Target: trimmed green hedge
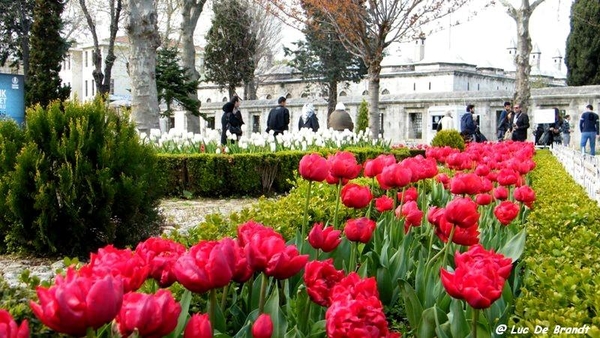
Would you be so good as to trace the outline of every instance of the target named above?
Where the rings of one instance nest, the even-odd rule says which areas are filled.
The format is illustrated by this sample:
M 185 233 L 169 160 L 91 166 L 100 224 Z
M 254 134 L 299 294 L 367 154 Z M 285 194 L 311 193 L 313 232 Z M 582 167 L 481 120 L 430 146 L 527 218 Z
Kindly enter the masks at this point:
M 223 154 L 204 154 L 180 155 L 162 154 L 158 155 L 159 169 L 164 183 L 166 196 L 177 196 L 188 195 L 209 197 L 246 196 L 258 196 L 270 193 L 284 193 L 289 191 L 293 185 L 295 172 L 301 159 L 308 152 L 298 151 L 284 151 L 273 153 Z M 360 163 L 370 158 L 375 158 L 383 152 L 380 148 L 350 148 L 346 150 L 353 152 Z M 406 157 L 423 153 L 420 151 L 412 152 L 405 148 L 389 151 L 400 160 Z M 335 153 L 338 149 L 327 149 L 320 151 L 324 156 Z
M 535 157 L 537 166 L 531 175 L 532 183 L 537 199 L 527 221 L 528 235 L 526 245 L 525 260 L 527 269 L 522 296 L 517 299 L 514 322 L 520 327 L 529 327 L 532 333 L 536 325 L 548 327 L 551 333 L 557 324 L 563 327 L 575 327 L 590 326 L 587 336 L 596 337 L 600 336 L 600 318 L 597 313 L 600 308 L 600 208 L 571 177 L 548 151 L 538 151 Z

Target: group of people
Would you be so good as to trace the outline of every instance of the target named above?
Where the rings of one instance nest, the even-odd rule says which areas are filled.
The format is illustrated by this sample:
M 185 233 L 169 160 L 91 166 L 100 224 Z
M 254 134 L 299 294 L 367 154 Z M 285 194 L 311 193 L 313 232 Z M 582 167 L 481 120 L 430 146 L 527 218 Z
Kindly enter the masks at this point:
M 504 108 L 500 115 L 500 117 L 497 126 L 497 137 L 498 141 L 508 140 L 519 141 L 525 141 L 527 138 L 527 131 L 530 126 L 529 122 L 529 118 L 527 114 L 522 112 L 520 104 L 513 105 L 509 102 L 504 102 Z
M 221 120 L 221 143 L 226 145 L 228 141 L 234 143 L 242 136 L 242 126 L 244 123 L 239 108 L 241 100 L 238 96 L 233 96 L 232 99 L 223 106 L 223 114 Z M 272 132 L 274 136 L 281 134 L 289 130 L 290 118 L 290 112 L 286 107 L 287 99 L 283 96 L 278 99 L 278 105 L 268 113 L 266 133 Z M 338 102 L 334 111 L 330 114 L 328 124 L 329 128 L 338 131 L 342 131 L 346 129 L 352 131 L 354 127 L 350 114 L 346 110 L 345 106 L 342 102 Z M 320 127 L 313 103 L 306 103 L 303 107 L 301 116 L 298 122 L 298 129 L 307 128 L 316 133 Z

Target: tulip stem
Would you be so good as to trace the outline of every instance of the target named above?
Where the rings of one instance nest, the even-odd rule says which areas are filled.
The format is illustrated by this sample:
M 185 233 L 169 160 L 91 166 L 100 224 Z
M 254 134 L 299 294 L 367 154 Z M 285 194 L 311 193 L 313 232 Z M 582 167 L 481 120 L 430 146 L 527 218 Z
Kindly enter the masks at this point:
M 86 338 L 94 338 L 96 337 L 96 333 L 94 329 L 92 327 L 88 327 L 87 330 Z
M 213 328 L 215 327 L 216 321 L 216 312 L 217 300 L 216 289 L 212 289 L 209 294 L 210 299 L 209 297 L 208 312 L 209 318 Z
M 225 307 L 227 298 L 229 292 L 230 284 L 227 284 L 223 289 L 220 306 L 221 310 L 224 314 L 225 311 Z
M 474 308 L 473 311 L 473 318 L 472 329 L 472 333 L 471 337 L 473 338 L 477 338 L 477 324 L 478 320 L 479 310 Z
M 306 198 L 304 212 L 304 217 L 302 225 L 302 236 L 303 240 L 305 238 L 307 234 L 308 220 L 308 212 L 310 196 L 311 195 L 312 181 L 309 180 L 308 185 L 307 197 Z
M 444 253 L 444 257 L 443 264 L 444 264 L 446 260 L 448 247 L 449 247 L 452 242 L 452 238 L 454 234 L 455 229 L 455 225 L 452 225 L 452 227 L 451 232 L 447 241 L 444 247 L 432 258 L 428 261 L 426 265 L 428 265 L 432 262 L 436 260 L 442 253 Z
M 337 185 L 337 192 L 336 205 L 334 215 L 334 221 L 333 223 L 334 229 L 337 229 L 337 220 L 340 202 L 340 197 L 342 185 L 342 181 L 340 178 Z
M 266 295 L 266 291 L 268 284 L 268 277 L 264 273 L 263 271 L 262 277 L 260 293 L 259 300 L 259 314 L 262 314 L 264 311 L 265 301 Z
M 446 247 L 449 247 L 452 243 L 453 236 L 455 232 L 456 227 L 457 226 L 453 224 L 450 235 L 449 234 L 447 245 Z M 450 249 L 446 249 L 444 253 L 444 257 L 442 263 L 445 264 L 446 264 L 447 255 L 449 250 Z

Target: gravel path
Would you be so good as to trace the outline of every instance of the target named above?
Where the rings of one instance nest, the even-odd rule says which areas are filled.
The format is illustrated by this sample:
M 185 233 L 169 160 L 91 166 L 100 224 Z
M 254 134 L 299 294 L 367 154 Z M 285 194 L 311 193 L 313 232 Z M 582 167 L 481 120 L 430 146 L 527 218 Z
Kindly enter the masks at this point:
M 206 199 L 184 200 L 176 199 L 164 200 L 160 203 L 159 210 L 164 216 L 166 224 L 164 231 L 171 231 L 174 229 L 185 230 L 197 225 L 205 219 L 206 215 L 217 213 L 225 215 L 242 210 L 243 208 L 248 207 L 257 202 L 257 199 L 245 198 L 243 199 Z M 10 255 L 0 255 L 0 273 L 10 286 L 14 286 L 19 284 L 19 277 L 25 269 L 29 269 L 32 275 L 38 276 L 43 280 L 50 280 L 54 275 L 54 271 L 63 267 L 62 260 L 56 261 L 38 258 L 19 257 Z

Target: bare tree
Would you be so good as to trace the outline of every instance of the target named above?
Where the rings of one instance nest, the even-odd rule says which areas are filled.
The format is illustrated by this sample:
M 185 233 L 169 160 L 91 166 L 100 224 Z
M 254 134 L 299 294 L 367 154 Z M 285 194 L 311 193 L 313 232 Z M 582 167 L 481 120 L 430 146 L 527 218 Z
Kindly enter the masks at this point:
M 110 17 L 110 22 L 108 46 L 105 63 L 104 72 L 102 70 L 102 54 L 96 28 L 96 23 L 89 10 L 85 0 L 79 0 L 79 3 L 86 19 L 87 24 L 93 40 L 94 48 L 92 55 L 92 62 L 94 65 L 93 75 L 98 95 L 104 95 L 110 92 L 110 86 L 112 74 L 112 68 L 116 59 L 114 51 L 115 41 L 119 28 L 119 24 L 122 8 L 122 0 L 108 0 L 108 6 Z
M 156 56 L 160 41 L 157 24 L 157 11 L 153 0 L 128 0 L 128 21 L 126 28 L 130 43 L 129 67 L 132 86 L 131 91 L 132 95 L 131 114 L 137 125 L 138 130 L 147 132 L 152 128 L 159 128 L 159 115 L 158 96 L 156 82 Z
M 63 20 L 63 27 L 62 34 L 68 42 L 69 41 L 76 40 L 80 36 L 87 30 L 83 23 L 86 20 L 84 14 L 81 10 L 78 0 L 71 0 L 66 3 L 65 11 L 64 9 L 62 16 Z
M 334 28 L 347 50 L 352 54 L 362 59 L 368 70 L 370 117 L 370 130 L 374 138 L 378 138 L 380 131 L 379 99 L 381 63 L 385 55 L 385 51 L 392 43 L 406 41 L 417 35 L 421 27 L 458 9 L 471 0 L 319 0 L 254 0 L 269 8 L 285 12 L 287 16 L 295 18 L 302 22 L 306 22 L 306 17 L 302 18 L 301 2 L 306 3 L 308 7 L 325 14 L 326 19 Z M 314 16 L 307 12 L 308 19 Z
M 256 48 L 254 58 L 254 64 L 256 65 L 255 76 L 253 80 L 245 84 L 244 99 L 251 100 L 256 100 L 258 87 L 262 81 L 260 74 L 264 74 L 272 65 L 273 55 L 274 51 L 281 41 L 281 36 L 282 22 L 263 7 L 255 3 L 251 0 L 246 0 L 246 4 L 248 13 L 252 19 L 249 29 L 256 38 Z
M 162 45 L 167 45 L 171 41 L 175 41 L 175 45 L 179 44 L 181 37 L 179 30 L 180 23 L 176 16 L 179 15 L 182 8 L 182 0 L 157 0 L 158 24 L 161 34 Z
M 523 111 L 527 112 L 529 104 L 531 93 L 530 74 L 531 70 L 530 59 L 530 54 L 532 50 L 532 46 L 529 28 L 530 19 L 533 12 L 544 0 L 534 0 L 531 4 L 529 0 L 521 0 L 521 5 L 518 9 L 507 0 L 499 0 L 500 4 L 505 7 L 509 16 L 516 22 L 517 30 L 517 51 L 515 56 L 516 72 L 516 86 L 513 101 L 522 105 Z

